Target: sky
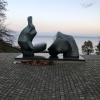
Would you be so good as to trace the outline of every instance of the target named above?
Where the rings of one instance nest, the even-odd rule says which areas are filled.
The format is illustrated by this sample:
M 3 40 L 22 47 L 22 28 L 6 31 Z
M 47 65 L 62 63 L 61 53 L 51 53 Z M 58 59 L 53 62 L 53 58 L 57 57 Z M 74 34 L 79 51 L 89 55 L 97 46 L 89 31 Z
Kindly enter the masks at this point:
M 49 34 L 53 34 L 59 31 L 65 33 L 82 35 L 86 34 L 89 35 L 93 34 L 98 35 L 100 34 L 100 0 L 7 0 L 8 4 L 7 6 L 7 10 L 6 15 L 7 13 L 6 26 L 10 29 L 19 32 L 27 25 L 27 18 L 28 16 L 32 16 L 33 18 L 33 24 L 35 25 L 37 32 L 38 32 L 42 34 L 44 33 Z

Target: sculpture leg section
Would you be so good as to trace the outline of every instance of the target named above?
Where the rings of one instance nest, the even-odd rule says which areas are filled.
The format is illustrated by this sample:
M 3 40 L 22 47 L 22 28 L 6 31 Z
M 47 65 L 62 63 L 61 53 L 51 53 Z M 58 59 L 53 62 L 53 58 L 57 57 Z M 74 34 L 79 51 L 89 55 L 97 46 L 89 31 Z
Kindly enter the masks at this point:
M 58 53 L 56 52 L 51 51 L 53 50 L 49 50 L 50 58 L 58 58 L 57 54 L 58 56 Z
M 22 54 L 23 54 L 23 57 L 30 57 L 34 56 L 34 55 L 31 48 L 29 48 L 29 46 L 28 42 L 19 41 L 18 44 L 20 45 Z
M 63 58 L 71 58 L 71 52 L 63 52 Z
M 23 56 L 24 58 L 29 57 L 34 57 L 34 53 L 31 51 L 22 50 Z
M 34 45 L 32 51 L 35 53 L 44 51 L 46 48 L 46 43 L 42 43 L 40 44 Z

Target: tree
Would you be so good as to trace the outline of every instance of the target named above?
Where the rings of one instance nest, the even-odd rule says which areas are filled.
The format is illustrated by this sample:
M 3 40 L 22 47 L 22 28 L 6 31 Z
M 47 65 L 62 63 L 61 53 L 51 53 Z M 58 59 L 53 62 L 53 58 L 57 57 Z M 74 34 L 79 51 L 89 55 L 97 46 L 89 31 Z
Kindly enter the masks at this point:
M 7 2 L 4 0 L 0 0 L 0 41 L 2 41 L 6 42 L 11 43 L 11 37 L 12 37 L 9 33 L 8 35 L 8 31 L 5 25 L 4 26 L 4 22 L 6 18 L 5 12 L 7 9 L 6 8 Z
M 89 39 L 87 42 L 86 40 L 82 46 L 82 52 L 87 54 L 88 55 L 94 52 L 93 45 L 91 41 Z
M 6 11 L 6 8 L 5 8 L 7 4 L 8 3 L 3 0 L 0 0 L 0 37 L 1 37 L 6 34 L 6 29 L 3 23 L 4 23 L 4 21 L 6 17 L 4 12 Z
M 99 55 L 100 55 L 100 40 L 98 44 L 96 47 L 96 54 Z

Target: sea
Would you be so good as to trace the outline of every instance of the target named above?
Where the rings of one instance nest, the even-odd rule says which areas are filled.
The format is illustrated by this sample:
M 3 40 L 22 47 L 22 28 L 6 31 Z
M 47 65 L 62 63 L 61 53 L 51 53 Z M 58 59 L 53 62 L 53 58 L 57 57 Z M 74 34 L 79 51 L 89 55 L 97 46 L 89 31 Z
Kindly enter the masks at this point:
M 73 36 L 77 44 L 79 51 L 80 54 L 82 54 L 82 49 L 81 48 L 85 41 L 86 41 L 90 40 L 93 44 L 94 50 L 94 54 L 95 52 L 96 47 L 100 40 L 100 36 Z M 35 45 L 41 43 L 47 43 L 47 48 L 52 44 L 56 37 L 57 36 L 37 36 L 39 35 L 35 36 L 32 42 L 34 46 Z M 17 42 L 19 34 L 18 34 L 14 36 L 13 41 L 13 46 L 18 46 L 18 43 Z

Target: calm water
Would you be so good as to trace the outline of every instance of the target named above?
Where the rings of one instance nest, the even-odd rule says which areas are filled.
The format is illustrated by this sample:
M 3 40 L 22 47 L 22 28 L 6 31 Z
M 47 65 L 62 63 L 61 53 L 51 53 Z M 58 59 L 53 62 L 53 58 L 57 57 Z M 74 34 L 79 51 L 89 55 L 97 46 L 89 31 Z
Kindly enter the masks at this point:
M 78 37 L 74 37 L 78 46 L 80 54 L 82 54 L 81 47 L 83 45 L 84 41 L 90 40 L 91 42 L 92 40 L 93 46 L 95 49 L 96 47 L 96 46 L 100 40 L 100 37 L 80 37 L 76 36 Z M 47 43 L 47 48 L 52 44 L 55 38 L 56 37 L 50 36 L 36 36 L 33 40 L 33 44 L 43 43 Z M 14 45 L 18 45 L 17 42 L 17 38 L 16 41 L 15 40 Z

